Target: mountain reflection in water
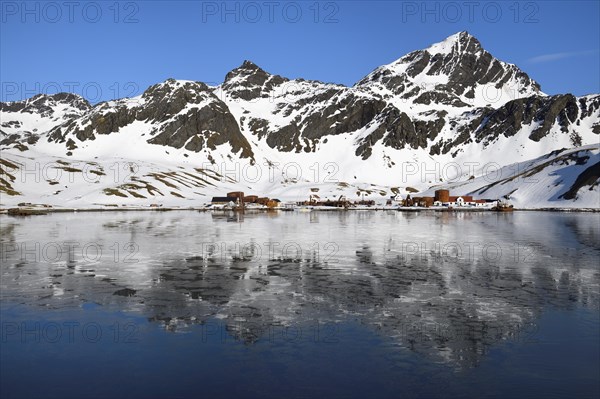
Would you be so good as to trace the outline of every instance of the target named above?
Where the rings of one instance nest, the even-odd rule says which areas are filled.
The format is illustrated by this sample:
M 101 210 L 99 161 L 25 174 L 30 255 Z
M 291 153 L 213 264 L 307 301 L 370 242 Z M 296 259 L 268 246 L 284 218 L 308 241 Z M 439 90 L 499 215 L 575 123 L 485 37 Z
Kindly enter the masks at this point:
M 76 309 L 87 303 L 137 314 L 174 332 L 191 331 L 195 325 L 219 322 L 235 337 L 250 345 L 269 336 L 277 328 L 319 324 L 331 327 L 348 322 L 358 322 L 400 348 L 407 348 L 428 358 L 458 368 L 476 367 L 493 345 L 505 340 L 536 340 L 537 322 L 548 309 L 570 311 L 580 308 L 596 311 L 600 308 L 599 237 L 600 214 L 517 212 L 513 214 L 430 212 L 354 212 L 289 212 L 262 214 L 171 212 L 140 212 L 53 214 L 31 218 L 1 218 L 2 254 L 1 295 L 3 306 L 15 304 L 52 309 Z

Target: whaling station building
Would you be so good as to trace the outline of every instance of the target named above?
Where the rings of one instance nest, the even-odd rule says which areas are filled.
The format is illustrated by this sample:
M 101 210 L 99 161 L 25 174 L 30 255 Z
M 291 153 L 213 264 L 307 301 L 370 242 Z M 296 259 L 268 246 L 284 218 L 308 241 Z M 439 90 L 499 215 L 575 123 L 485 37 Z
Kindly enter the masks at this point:
M 213 197 L 211 203 L 211 204 L 216 205 L 233 205 L 237 207 L 243 208 L 249 204 L 256 204 L 265 206 L 268 208 L 274 208 L 278 206 L 281 200 L 275 199 L 271 199 L 267 197 L 259 197 L 255 195 L 251 195 L 245 196 L 243 192 L 230 192 L 224 197 Z
M 441 189 L 434 192 L 434 197 L 412 197 L 408 196 L 404 202 L 404 206 L 418 206 L 425 207 L 438 206 L 459 207 L 463 206 L 476 207 L 483 207 L 488 206 L 495 202 L 494 200 L 480 199 L 473 199 L 473 197 L 469 195 L 455 196 L 451 196 L 449 190 Z

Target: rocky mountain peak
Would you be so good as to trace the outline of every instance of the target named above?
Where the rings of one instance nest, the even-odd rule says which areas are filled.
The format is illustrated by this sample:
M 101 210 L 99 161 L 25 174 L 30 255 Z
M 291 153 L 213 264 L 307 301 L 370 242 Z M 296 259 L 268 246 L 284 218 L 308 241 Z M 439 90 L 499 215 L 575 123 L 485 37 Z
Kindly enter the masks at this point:
M 448 37 L 444 40 L 438 43 L 436 43 L 424 50 L 432 55 L 439 54 L 447 54 L 451 52 L 460 53 L 475 54 L 481 51 L 484 51 L 478 39 L 466 31 L 462 31 Z
M 73 93 L 62 92 L 51 95 L 45 95 L 46 99 L 54 102 L 55 103 L 60 103 L 69 105 L 75 108 L 82 109 L 89 109 L 91 106 L 88 101 L 81 96 Z
M 202 93 L 209 93 L 209 88 L 205 83 L 201 82 L 181 80 L 177 80 L 170 78 L 165 81 L 151 86 L 145 90 L 141 97 L 148 101 L 171 101 L 179 99 L 194 103 L 200 101 Z
M 251 61 L 249 60 L 244 60 L 240 68 L 252 69 L 253 70 L 262 70 L 260 67 Z
M 251 61 L 247 60 L 243 60 L 245 61 L 238 67 L 232 70 L 227 74 L 225 78 L 224 83 L 230 82 L 234 80 L 245 80 L 251 78 L 263 80 L 267 79 L 271 75 L 267 72 Z
M 378 91 L 385 90 L 404 99 L 413 99 L 416 103 L 425 105 L 442 104 L 461 107 L 474 106 L 500 106 L 509 101 L 541 93 L 539 84 L 533 80 L 516 66 L 499 60 L 486 51 L 478 40 L 466 31 L 462 31 L 450 36 L 441 42 L 434 44 L 423 50 L 414 51 L 391 63 L 378 68 L 355 85 L 370 88 L 371 87 Z
M 222 88 L 225 91 L 233 98 L 240 98 L 246 100 L 251 100 L 256 98 L 271 90 L 274 86 L 289 80 L 278 75 L 273 75 L 267 72 L 250 61 L 246 60 L 241 65 L 229 72 L 226 76 Z
M 63 110 L 67 113 L 74 114 L 91 109 L 91 105 L 87 100 L 77 94 L 61 92 L 54 94 L 39 94 L 27 99 L 19 101 L 0 103 L 0 112 L 17 112 L 34 113 L 42 115 L 51 115 L 59 108 Z

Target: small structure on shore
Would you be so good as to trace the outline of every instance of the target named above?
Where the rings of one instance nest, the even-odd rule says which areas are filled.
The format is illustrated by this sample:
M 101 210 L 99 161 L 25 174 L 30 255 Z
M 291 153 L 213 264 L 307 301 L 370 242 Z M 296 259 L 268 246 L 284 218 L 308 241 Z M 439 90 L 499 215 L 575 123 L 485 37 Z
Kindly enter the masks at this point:
M 440 202 L 441 204 L 450 202 L 450 194 L 449 190 L 442 189 L 440 190 L 436 190 L 434 194 L 434 201 Z
M 475 199 L 470 195 L 454 196 L 450 195 L 450 191 L 445 189 L 435 190 L 434 196 L 434 200 L 433 204 L 437 206 L 447 206 L 451 207 L 456 206 L 460 207 L 463 206 L 468 206 L 481 207 L 491 205 L 494 201 L 483 199 Z
M 211 204 L 216 205 L 227 205 L 231 203 L 237 204 L 238 198 L 235 197 L 226 196 L 222 197 L 213 197 L 211 201 Z
M 434 197 L 425 196 L 423 197 L 413 197 L 411 201 L 412 201 L 412 205 L 409 206 L 411 206 L 430 207 L 434 205 Z M 410 196 L 406 197 L 409 198 Z
M 496 204 L 492 209 L 493 211 L 502 212 L 512 212 L 514 209 L 512 204 L 511 204 L 506 200 L 501 200 L 499 199 Z
M 472 195 L 451 196 L 449 190 L 443 189 L 434 191 L 434 197 L 427 196 L 419 197 L 411 197 L 409 194 L 403 202 L 402 200 L 402 205 L 406 207 L 430 207 L 434 206 L 439 207 L 443 206 L 448 207 L 485 207 L 493 205 L 494 201 L 483 199 L 473 199 Z
M 258 207 L 263 206 L 269 208 L 275 208 L 279 206 L 280 200 L 278 199 L 272 199 L 268 197 L 259 197 L 255 195 L 244 196 L 244 192 L 237 191 L 227 193 L 227 195 L 223 197 L 213 197 L 211 201 L 211 205 L 230 206 L 234 209 L 239 210 L 244 210 L 251 204 L 255 204 L 254 207 Z
M 244 206 L 244 192 L 238 191 L 234 191 L 236 192 L 231 192 L 227 193 L 227 197 L 232 198 L 236 199 L 235 200 L 236 205 L 243 208 Z
M 323 201 L 319 196 L 315 194 L 311 194 L 308 201 L 300 202 L 299 201 L 298 205 L 305 206 L 323 206 L 328 207 L 347 208 L 354 205 L 374 205 L 374 201 L 358 201 L 353 203 L 347 200 L 344 195 L 340 195 L 337 200 L 326 199 Z
M 244 203 L 256 203 L 259 197 L 255 195 L 248 195 L 243 197 Z

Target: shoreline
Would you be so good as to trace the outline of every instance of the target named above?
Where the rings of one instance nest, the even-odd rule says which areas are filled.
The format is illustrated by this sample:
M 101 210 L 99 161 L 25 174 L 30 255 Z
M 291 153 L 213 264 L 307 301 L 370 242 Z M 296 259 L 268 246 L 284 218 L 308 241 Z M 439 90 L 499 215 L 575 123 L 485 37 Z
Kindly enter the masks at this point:
M 516 212 L 545 212 L 586 213 L 600 213 L 600 208 L 514 208 L 512 212 L 500 212 L 489 209 L 467 208 L 439 208 L 403 207 L 389 208 L 385 207 L 345 208 L 328 207 L 302 208 L 287 209 L 283 208 L 255 209 L 247 209 L 242 212 L 238 210 L 226 209 L 215 209 L 200 207 L 189 207 L 185 208 L 175 207 L 131 207 L 83 208 L 57 208 L 29 206 L 29 207 L 5 207 L 0 208 L 0 215 L 13 216 L 18 217 L 43 215 L 53 213 L 103 212 L 133 212 L 137 211 L 148 212 L 163 212 L 184 211 L 203 212 L 226 213 L 231 212 L 248 213 L 295 212 L 307 213 L 310 212 L 338 212 L 357 211 L 361 212 L 368 211 L 389 211 L 414 213 L 425 212 L 465 212 L 506 214 Z M 10 214 L 8 210 L 17 210 L 18 214 Z

